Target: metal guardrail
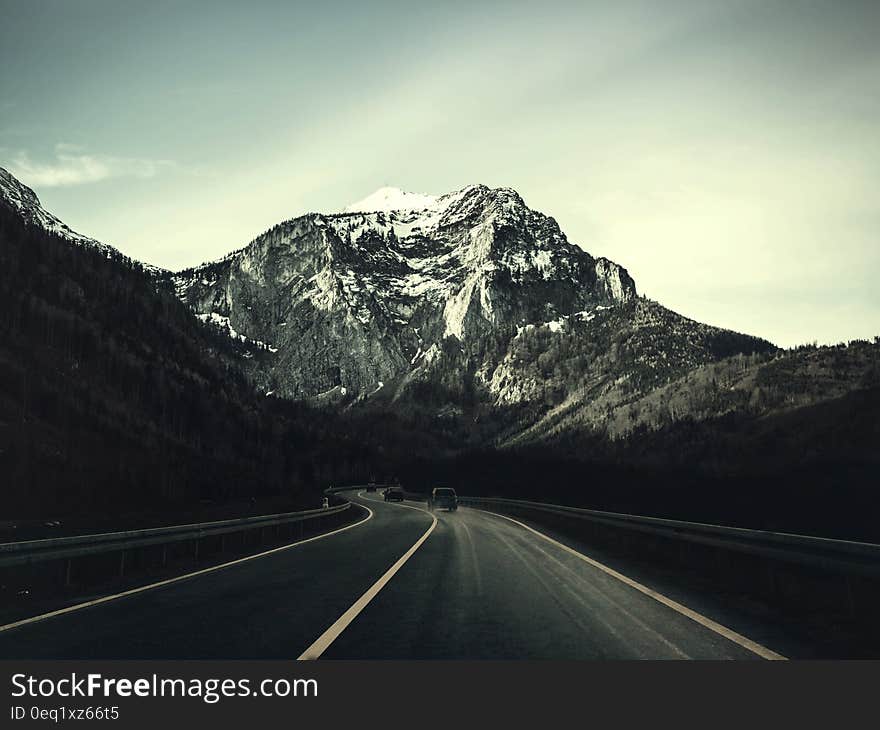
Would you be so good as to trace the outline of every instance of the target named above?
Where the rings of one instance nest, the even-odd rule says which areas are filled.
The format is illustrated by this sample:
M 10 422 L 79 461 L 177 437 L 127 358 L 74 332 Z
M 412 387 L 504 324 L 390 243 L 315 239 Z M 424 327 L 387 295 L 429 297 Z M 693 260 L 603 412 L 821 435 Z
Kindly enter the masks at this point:
M 324 494 L 334 494 L 347 491 L 351 491 L 365 489 L 369 487 L 374 487 L 378 490 L 391 486 L 393 485 L 386 483 L 371 483 L 369 484 L 364 484 L 330 487 L 324 490 Z
M 50 560 L 75 558 L 93 554 L 114 552 L 152 545 L 168 544 L 283 524 L 301 522 L 340 513 L 350 508 L 351 504 L 347 503 L 333 507 L 201 523 L 107 533 L 24 541 L 0 544 L 0 567 L 28 564 Z
M 520 500 L 497 498 L 459 497 L 459 503 L 472 507 L 501 512 L 550 514 L 588 521 L 625 530 L 647 533 L 669 539 L 696 543 L 713 547 L 831 570 L 880 576 L 880 545 L 876 544 L 785 533 L 608 512 Z
M 520 514 L 524 516 L 547 514 L 587 521 L 623 530 L 644 533 L 671 540 L 686 542 L 792 563 L 806 565 L 831 571 L 880 576 L 880 544 L 835 539 L 781 532 L 760 530 L 619 513 L 514 499 L 459 496 L 459 504 L 487 510 Z M 364 488 L 369 485 L 353 485 L 325 490 L 330 493 Z M 427 495 L 405 491 L 406 499 L 425 500 Z M 381 489 L 385 484 L 376 484 Z

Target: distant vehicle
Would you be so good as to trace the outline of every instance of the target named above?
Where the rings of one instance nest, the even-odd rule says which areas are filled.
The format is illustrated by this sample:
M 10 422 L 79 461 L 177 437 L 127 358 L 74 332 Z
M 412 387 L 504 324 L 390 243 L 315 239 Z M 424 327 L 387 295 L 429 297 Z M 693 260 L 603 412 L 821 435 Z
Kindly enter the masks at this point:
M 458 499 L 455 490 L 451 488 L 441 487 L 433 489 L 428 501 L 428 508 L 432 511 L 436 508 L 445 508 L 449 511 L 453 511 L 457 510 L 458 504 Z
M 370 482 L 367 486 L 366 492 L 375 492 L 377 491 L 377 487 L 375 483 L 374 482 Z
M 405 498 L 403 490 L 399 487 L 390 487 L 384 491 L 384 500 L 387 502 L 396 501 L 403 502 Z

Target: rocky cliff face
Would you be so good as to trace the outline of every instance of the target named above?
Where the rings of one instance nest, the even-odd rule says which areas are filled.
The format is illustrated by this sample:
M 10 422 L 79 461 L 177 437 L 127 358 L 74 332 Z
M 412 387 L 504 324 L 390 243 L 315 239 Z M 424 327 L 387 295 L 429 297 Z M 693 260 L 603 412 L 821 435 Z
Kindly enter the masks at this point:
M 504 357 L 509 344 L 524 327 L 589 315 L 594 309 L 627 303 L 636 296 L 635 284 L 624 268 L 604 258 L 597 259 L 568 241 L 555 220 L 528 208 L 515 190 L 472 186 L 436 198 L 384 189 L 340 213 L 306 215 L 284 222 L 225 259 L 174 275 L 177 294 L 202 316 L 226 317 L 233 330 L 269 344 L 277 352 L 266 381 L 275 392 L 292 397 L 347 398 L 367 397 L 392 388 L 398 396 L 414 381 L 446 379 L 453 389 L 475 386 L 490 395 L 491 374 Z

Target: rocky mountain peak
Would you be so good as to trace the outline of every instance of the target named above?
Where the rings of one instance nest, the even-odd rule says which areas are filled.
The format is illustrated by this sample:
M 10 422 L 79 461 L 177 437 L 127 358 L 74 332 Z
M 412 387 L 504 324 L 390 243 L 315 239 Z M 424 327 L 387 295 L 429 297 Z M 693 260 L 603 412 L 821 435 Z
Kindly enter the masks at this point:
M 338 213 L 312 213 L 281 223 L 238 252 L 218 262 L 176 274 L 176 291 L 199 315 L 225 317 L 235 330 L 279 350 L 269 381 L 276 392 L 297 396 L 320 396 L 336 389 L 361 395 L 375 391 L 377 384 L 422 377 L 438 369 L 485 369 L 496 356 L 497 342 L 512 338 L 519 328 L 626 301 L 635 296 L 635 286 L 625 269 L 606 259 L 597 259 L 567 240 L 554 219 L 529 208 L 514 189 L 472 185 L 441 195 L 411 193 L 387 186 Z

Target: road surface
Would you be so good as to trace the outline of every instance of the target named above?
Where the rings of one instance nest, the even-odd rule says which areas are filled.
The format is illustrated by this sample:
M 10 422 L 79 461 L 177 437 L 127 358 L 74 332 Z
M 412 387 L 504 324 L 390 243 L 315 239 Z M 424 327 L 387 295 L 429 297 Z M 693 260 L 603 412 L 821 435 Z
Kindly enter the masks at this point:
M 363 494 L 352 499 L 370 508 L 372 516 L 357 526 L 286 549 L 154 589 L 0 631 L 0 658 L 19 659 L 424 659 L 740 659 L 774 658 L 773 653 L 681 606 L 631 584 L 563 546 L 507 518 L 465 508 L 429 514 L 420 503 L 385 504 L 377 494 Z

